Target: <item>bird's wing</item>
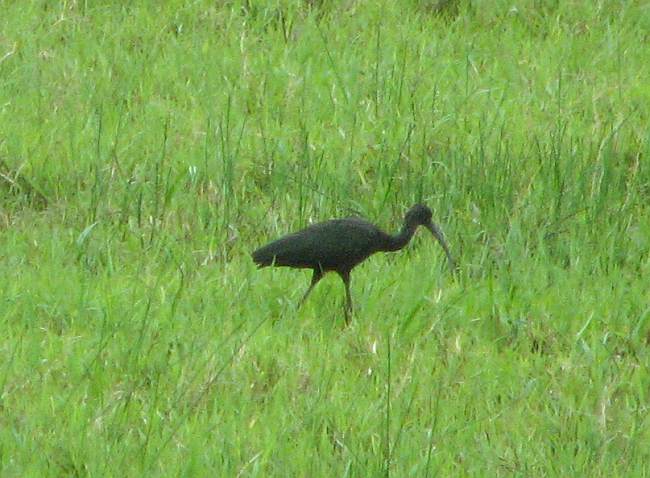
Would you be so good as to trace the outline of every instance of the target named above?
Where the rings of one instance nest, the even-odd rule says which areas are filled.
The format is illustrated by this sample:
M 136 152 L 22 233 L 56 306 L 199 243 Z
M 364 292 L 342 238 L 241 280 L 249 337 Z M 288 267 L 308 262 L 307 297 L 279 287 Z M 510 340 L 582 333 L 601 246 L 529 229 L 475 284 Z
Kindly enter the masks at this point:
M 283 237 L 257 250 L 253 255 L 254 260 L 260 265 L 283 265 L 295 267 L 321 267 L 325 269 L 335 269 L 347 265 L 350 269 L 377 250 L 381 239 L 381 232 L 377 227 L 362 219 L 356 218 L 347 218 L 328 221 L 310 226 L 302 230 Z

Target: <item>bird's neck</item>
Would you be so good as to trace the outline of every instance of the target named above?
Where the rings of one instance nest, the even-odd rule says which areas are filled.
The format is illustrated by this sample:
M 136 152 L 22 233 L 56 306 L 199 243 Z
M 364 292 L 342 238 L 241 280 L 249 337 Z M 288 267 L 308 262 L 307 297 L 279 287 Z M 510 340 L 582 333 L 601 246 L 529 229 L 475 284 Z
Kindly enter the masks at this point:
M 417 225 L 404 224 L 400 232 L 394 235 L 389 236 L 389 238 L 386 249 L 388 251 L 396 251 L 401 249 L 407 245 L 411 239 L 417 229 Z

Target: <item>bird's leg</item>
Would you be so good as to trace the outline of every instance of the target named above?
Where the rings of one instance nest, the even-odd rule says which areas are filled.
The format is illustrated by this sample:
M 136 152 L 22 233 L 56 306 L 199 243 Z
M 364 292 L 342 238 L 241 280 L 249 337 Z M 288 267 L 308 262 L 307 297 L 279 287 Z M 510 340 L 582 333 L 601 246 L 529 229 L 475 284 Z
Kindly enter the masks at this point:
M 343 272 L 339 272 L 339 274 L 344 283 L 345 287 L 346 294 L 345 315 L 346 324 L 350 324 L 350 317 L 353 311 L 352 299 L 350 289 L 350 271 L 345 271 Z
M 300 308 L 314 287 L 321 279 L 323 276 L 323 272 L 318 269 L 314 269 L 312 278 L 311 283 L 306 292 L 298 304 L 298 308 Z

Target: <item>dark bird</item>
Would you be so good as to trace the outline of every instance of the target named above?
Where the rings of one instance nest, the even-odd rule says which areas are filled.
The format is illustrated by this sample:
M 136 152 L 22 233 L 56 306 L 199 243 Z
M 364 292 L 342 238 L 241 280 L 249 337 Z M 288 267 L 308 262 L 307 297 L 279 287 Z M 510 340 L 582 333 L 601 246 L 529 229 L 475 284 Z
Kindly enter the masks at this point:
M 380 251 L 388 252 L 399 250 L 406 246 L 420 225 L 425 226 L 438 241 L 444 250 L 452 271 L 456 270 L 455 264 L 441 230 L 432 220 L 432 212 L 428 207 L 419 204 L 414 206 L 407 212 L 402 229 L 395 235 L 388 234 L 373 224 L 361 218 L 353 217 L 332 220 L 312 225 L 300 231 L 289 234 L 258 249 L 252 253 L 253 260 L 260 268 L 268 266 L 282 266 L 313 269 L 312 282 L 298 305 L 302 304 L 314 287 L 327 271 L 337 272 L 345 284 L 346 296 L 345 317 L 347 322 L 352 309 L 352 302 L 350 290 L 350 272 L 357 265 L 373 254 Z

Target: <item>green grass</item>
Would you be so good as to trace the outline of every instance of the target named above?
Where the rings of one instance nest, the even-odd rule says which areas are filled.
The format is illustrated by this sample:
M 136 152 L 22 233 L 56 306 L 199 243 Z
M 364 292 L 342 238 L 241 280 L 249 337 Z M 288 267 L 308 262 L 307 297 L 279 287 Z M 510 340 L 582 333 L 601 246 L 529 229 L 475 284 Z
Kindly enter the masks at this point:
M 643 1 L 360 1 L 255 0 L 220 2 L 0 2 L 0 334 L 0 475 L 4 476 L 641 476 L 650 474 L 650 287 L 650 61 L 650 7 Z M 309 273 L 281 269 L 256 271 L 248 253 L 266 241 L 314 221 L 356 213 L 395 231 L 406 209 L 418 200 L 432 207 L 462 267 L 458 280 L 448 275 L 441 250 L 423 233 L 399 254 L 375 256 L 354 271 L 352 281 L 357 313 L 350 327 L 343 324 L 343 288 L 338 277 L 326 277 L 300 311 L 294 307 L 309 283 Z

